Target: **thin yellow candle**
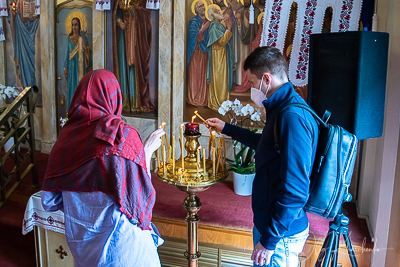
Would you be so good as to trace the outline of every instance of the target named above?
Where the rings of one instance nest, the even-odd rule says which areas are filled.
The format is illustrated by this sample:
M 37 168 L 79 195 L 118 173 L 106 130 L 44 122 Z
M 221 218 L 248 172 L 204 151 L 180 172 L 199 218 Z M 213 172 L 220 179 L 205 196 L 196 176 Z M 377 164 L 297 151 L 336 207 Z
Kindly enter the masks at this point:
M 203 174 L 205 180 L 206 174 L 206 151 L 204 147 L 203 150 Z
M 211 151 L 212 137 L 212 132 L 211 128 L 209 128 L 210 134 L 209 141 L 208 150 L 209 148 L 208 153 L 209 151 L 208 155 L 208 159 L 211 159 Z
M 196 114 L 201 120 L 207 124 L 208 124 L 206 120 L 199 115 L 197 110 L 193 112 L 195 113 L 193 114 Z
M 160 164 L 159 153 L 159 149 L 157 149 L 156 152 L 157 166 L 159 168 L 160 168 Z
M 173 175 L 175 175 L 175 137 L 173 134 L 172 139 L 172 163 Z
M 200 145 L 197 149 L 197 160 L 196 164 L 197 170 L 197 177 L 199 174 L 200 158 L 201 148 L 201 147 Z
M 192 119 L 191 122 L 193 123 L 197 116 L 195 114 L 193 117 L 192 115 Z
M 184 125 L 183 122 L 180 126 L 181 130 L 181 148 L 182 148 L 181 152 L 182 168 L 183 170 L 184 168 L 184 150 L 183 135 L 183 129 Z
M 216 172 L 218 173 L 220 163 L 221 157 L 221 151 L 222 149 L 220 145 L 217 150 L 217 163 Z
M 161 127 L 164 131 L 164 125 L 166 125 L 165 121 L 164 123 L 163 121 L 159 127 L 160 129 Z M 164 144 L 164 136 L 162 136 L 161 139 L 162 143 L 161 144 L 162 147 Z
M 167 148 L 169 148 L 169 146 L 167 132 L 165 132 L 164 139 L 165 137 L 166 147 Z M 165 130 L 164 127 L 167 123 L 166 122 L 162 122 L 160 126 L 162 128 Z
M 212 164 L 213 168 L 213 176 L 215 181 L 215 147 L 212 147 L 212 162 L 213 166 Z
M 162 151 L 163 167 L 163 176 L 165 176 L 166 172 L 166 152 L 165 145 L 162 146 Z
M 217 132 L 213 131 L 211 133 L 212 136 L 211 141 L 211 145 L 212 147 L 216 147 L 216 138 L 215 137 L 216 133 Z

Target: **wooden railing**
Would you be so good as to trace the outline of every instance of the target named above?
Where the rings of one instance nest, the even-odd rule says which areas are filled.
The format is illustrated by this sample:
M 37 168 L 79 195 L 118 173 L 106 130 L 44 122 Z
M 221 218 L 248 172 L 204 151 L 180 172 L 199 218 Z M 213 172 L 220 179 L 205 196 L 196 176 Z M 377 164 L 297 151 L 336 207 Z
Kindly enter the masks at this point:
M 25 88 L 19 95 L 7 108 L 0 116 L 0 128 L 9 128 L 7 127 L 2 127 L 8 122 L 10 128 L 3 132 L 4 137 L 0 142 L 1 155 L 0 164 L 0 210 L 5 203 L 18 186 L 24 179 L 31 170 L 32 183 L 32 187 L 39 187 L 36 161 L 35 146 L 34 120 L 33 115 L 35 108 L 38 95 L 38 87 L 34 85 Z M 7 152 L 3 149 L 5 145 L 10 138 L 14 138 L 14 143 L 10 149 Z M 18 110 L 24 109 L 24 104 L 26 104 L 26 111 L 19 119 L 15 119 L 15 115 Z M 30 148 L 26 149 L 19 149 L 21 143 L 28 142 Z M 23 133 L 18 129 L 24 125 L 27 124 Z M 26 161 L 30 157 L 30 162 Z

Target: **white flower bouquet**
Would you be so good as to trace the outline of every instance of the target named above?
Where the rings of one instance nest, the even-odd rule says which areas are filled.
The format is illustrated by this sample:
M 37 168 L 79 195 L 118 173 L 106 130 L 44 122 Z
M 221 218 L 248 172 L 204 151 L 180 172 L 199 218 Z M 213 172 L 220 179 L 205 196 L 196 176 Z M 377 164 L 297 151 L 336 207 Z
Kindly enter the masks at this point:
M 252 131 L 256 132 L 258 128 L 263 126 L 261 119 L 261 113 L 260 109 L 256 109 L 249 104 L 243 106 L 241 102 L 236 98 L 234 102 L 227 100 L 223 102 L 218 110 L 219 113 L 224 116 L 228 116 L 229 123 L 235 125 L 249 129 L 253 127 Z M 230 163 L 229 170 L 241 174 L 250 174 L 255 173 L 255 166 L 254 157 L 255 151 L 235 140 L 233 144 L 234 154 L 234 160 L 226 159 Z
M 0 84 L 0 100 L 4 100 L 8 98 L 14 98 L 18 96 L 23 89 L 24 88 L 7 86 Z M 3 137 L 13 128 L 11 121 L 7 121 L 2 125 L 0 126 L 0 130 L 3 131 Z M 15 111 L 11 116 L 13 124 L 14 124 L 19 121 L 21 112 L 22 112 L 22 106 L 21 109 Z M 20 136 L 25 132 L 25 127 L 20 126 L 17 131 L 17 135 Z M 0 115 L 4 114 L 3 113 L 7 108 L 7 106 L 5 107 L 0 108 Z M 25 142 L 24 140 L 23 143 Z

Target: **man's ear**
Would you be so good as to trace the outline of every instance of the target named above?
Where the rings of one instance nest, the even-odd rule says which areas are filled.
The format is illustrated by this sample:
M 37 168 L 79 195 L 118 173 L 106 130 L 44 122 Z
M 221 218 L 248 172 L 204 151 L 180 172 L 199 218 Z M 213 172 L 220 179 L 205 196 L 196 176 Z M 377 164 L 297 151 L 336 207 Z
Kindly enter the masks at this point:
M 267 84 L 271 83 L 271 78 L 269 73 L 263 73 L 263 76 L 264 80 Z

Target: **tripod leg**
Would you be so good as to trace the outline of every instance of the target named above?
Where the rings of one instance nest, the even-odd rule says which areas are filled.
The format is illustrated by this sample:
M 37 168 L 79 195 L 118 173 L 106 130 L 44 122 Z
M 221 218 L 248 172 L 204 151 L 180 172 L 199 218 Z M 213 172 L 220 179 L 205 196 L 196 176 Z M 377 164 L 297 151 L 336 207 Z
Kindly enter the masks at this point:
M 351 263 L 353 267 L 358 267 L 357 261 L 355 255 L 354 250 L 351 243 L 348 233 L 349 232 L 347 232 L 343 233 L 343 234 L 346 244 L 347 249 L 350 259 Z
M 336 231 L 332 230 L 330 230 L 330 233 L 331 237 L 329 241 L 328 247 L 327 248 L 324 262 L 322 266 L 324 267 L 328 267 L 329 261 L 330 261 L 330 257 L 331 255 L 334 242 L 337 237 L 337 235 Z
M 319 255 L 317 261 L 315 265 L 315 267 L 320 267 L 323 260 L 326 254 L 326 250 L 330 241 L 330 240 L 332 236 L 329 232 L 325 239 Z
M 340 235 L 337 233 L 335 236 L 334 245 L 333 243 L 333 248 L 334 248 L 331 253 L 331 259 L 332 259 L 331 263 L 331 267 L 337 267 L 338 253 L 339 247 L 339 243 Z

